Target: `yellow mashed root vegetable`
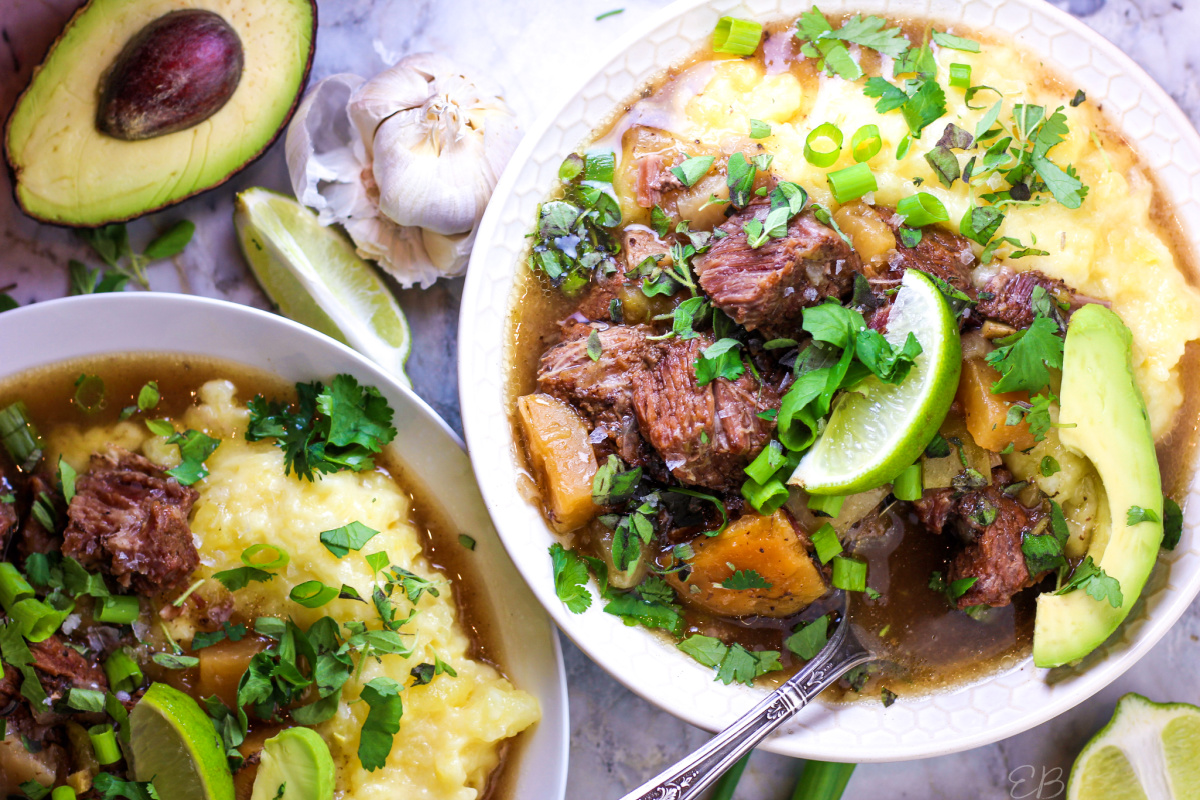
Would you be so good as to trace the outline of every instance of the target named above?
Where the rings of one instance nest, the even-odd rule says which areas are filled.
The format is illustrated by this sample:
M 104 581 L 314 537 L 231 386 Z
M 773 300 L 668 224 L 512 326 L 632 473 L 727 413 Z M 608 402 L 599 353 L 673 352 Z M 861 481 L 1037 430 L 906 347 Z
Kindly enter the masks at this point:
M 1008 217 L 997 235 L 1013 237 L 1051 253 L 1002 262 L 1011 247 L 1000 248 L 1001 264 L 1017 271 L 1035 269 L 1065 281 L 1082 294 L 1107 300 L 1133 332 L 1135 374 L 1146 400 L 1155 436 L 1167 434 L 1182 400 L 1179 364 L 1186 342 L 1200 337 L 1200 292 L 1188 285 L 1151 215 L 1153 187 L 1137 163 L 1136 154 L 1112 137 L 1100 138 L 1106 127 L 1102 115 L 1091 102 L 1072 108 L 1065 101 L 1062 89 L 1049 81 L 1035 56 L 1005 45 L 986 42 L 978 54 L 941 49 L 938 59 L 949 111 L 929 126 L 900 161 L 896 149 L 909 130 L 899 110 L 880 115 L 860 83 L 825 76 L 808 85 L 789 72 L 767 75 L 757 61 L 737 59 L 701 62 L 676 81 L 676 85 L 702 87 L 695 93 L 681 92 L 666 102 L 651 100 L 672 119 L 662 126 L 685 141 L 693 139 L 728 152 L 761 144 L 774 158 L 770 169 L 782 180 L 797 182 L 809 192 L 811 200 L 836 210 L 825 176 L 830 171 L 854 165 L 849 141 L 859 126 L 877 124 L 884 146 L 869 162 L 879 184 L 872 201 L 890 206 L 920 190 L 937 196 L 948 209 L 952 231 L 972 203 L 971 190 L 959 180 L 948 190 L 938 180 L 924 157 L 951 121 L 971 133 L 989 108 L 999 99 L 994 92 L 981 91 L 967 108 L 964 90 L 944 86 L 950 63 L 970 64 L 972 84 L 994 87 L 1004 95 L 1000 119 L 1011 120 L 1013 103 L 1041 104 L 1051 113 L 1062 104 L 1071 132 L 1051 153 L 1055 163 L 1074 165 L 1089 192 L 1080 209 L 1070 210 L 1056 203 L 1005 208 Z M 828 121 L 838 126 L 846 139 L 839 162 L 826 168 L 813 167 L 804 157 L 804 140 L 813 129 Z M 772 135 L 759 141 L 748 138 L 751 118 L 771 123 Z M 626 217 L 638 212 L 631 197 L 621 198 Z
M 290 588 L 310 579 L 336 586 L 346 583 L 368 598 L 374 580 L 363 554 L 385 551 L 393 564 L 439 584 L 440 597 L 426 593 L 418 600 L 416 616 L 401 629 L 414 648 L 409 659 L 394 654 L 371 660 L 343 688 L 343 701 L 335 717 L 316 728 L 329 745 L 338 768 L 337 797 L 352 800 L 475 800 L 499 761 L 501 743 L 535 723 L 541 715 L 535 698 L 515 688 L 490 665 L 468 658 L 469 639 L 459 623 L 449 583 L 423 556 L 418 531 L 409 521 L 410 499 L 388 476 L 378 472 L 332 474 L 311 483 L 284 474 L 283 452 L 271 442 L 248 442 L 242 437 L 249 411 L 237 401 L 233 383 L 211 380 L 199 389 L 199 404 L 188 410 L 176 427 L 199 429 L 223 441 L 206 462 L 211 474 L 194 486 L 200 493 L 190 522 L 202 557 L 197 579 L 241 565 L 241 551 L 258 542 L 272 543 L 288 551 L 290 561 L 272 582 L 252 584 L 234 594 L 238 610 L 248 618 L 265 615 L 291 617 L 304 629 L 326 614 L 341 620 L 363 619 L 371 626 L 374 610 L 355 601 L 337 600 L 313 610 L 288 600 Z M 435 657 L 452 666 L 458 676 L 440 675 L 427 685 L 403 690 L 404 713 L 386 766 L 370 773 L 361 767 L 357 754 L 360 731 L 368 709 L 358 698 L 362 684 L 380 676 L 411 685 L 410 670 L 422 663 L 435 663 Z M 107 428 L 61 428 L 50 435 L 50 454 L 60 453 L 78 470 L 86 470 L 89 455 L 113 441 L 168 467 L 178 462 L 178 448 L 149 433 L 143 425 L 126 422 Z M 380 532 L 363 549 L 338 560 L 319 542 L 319 533 L 358 521 Z M 185 642 L 192 636 L 186 622 L 176 620 L 171 634 Z M 399 615 L 407 615 L 407 600 L 396 593 Z M 209 581 L 199 590 L 202 594 L 216 582 Z

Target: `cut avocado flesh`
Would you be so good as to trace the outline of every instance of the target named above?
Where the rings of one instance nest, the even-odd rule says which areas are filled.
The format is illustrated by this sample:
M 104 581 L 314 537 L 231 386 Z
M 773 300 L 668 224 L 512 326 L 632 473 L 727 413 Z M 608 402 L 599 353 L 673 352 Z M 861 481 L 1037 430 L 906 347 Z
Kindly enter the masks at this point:
M 1163 534 L 1162 522 L 1127 523 L 1127 513 L 1134 505 L 1153 512 L 1158 521 L 1162 519 L 1163 497 L 1159 466 L 1145 404 L 1134 378 L 1131 361 L 1131 333 L 1117 315 L 1100 305 L 1086 305 L 1072 316 L 1066 337 L 1060 398 L 1059 435 L 1063 444 L 1089 458 L 1104 484 L 1112 528 L 1094 531 L 1087 555 L 1108 575 L 1119 581 L 1124 600 L 1119 609 L 1078 589 L 1064 595 L 1042 594 L 1037 601 L 1033 647 L 1034 662 L 1037 667 L 1055 667 L 1078 661 L 1102 644 L 1128 615 L 1155 564 Z
M 311 0 L 92 0 L 69 22 L 15 106 L 5 136 L 6 156 L 15 177 L 15 195 L 23 211 L 40 220 L 71 226 L 97 226 L 141 216 L 222 183 L 261 154 L 287 124 L 307 79 L 315 37 L 316 7 Z M 236 90 L 218 111 L 192 127 L 148 139 L 127 141 L 100 132 L 97 126 L 101 82 L 128 42 L 152 22 L 180 8 L 199 8 L 219 15 L 234 29 L 243 46 L 244 62 Z
M 303 727 L 292 727 L 265 742 L 250 800 L 332 800 L 336 785 L 335 768 L 329 748 L 321 737 L 311 729 Z

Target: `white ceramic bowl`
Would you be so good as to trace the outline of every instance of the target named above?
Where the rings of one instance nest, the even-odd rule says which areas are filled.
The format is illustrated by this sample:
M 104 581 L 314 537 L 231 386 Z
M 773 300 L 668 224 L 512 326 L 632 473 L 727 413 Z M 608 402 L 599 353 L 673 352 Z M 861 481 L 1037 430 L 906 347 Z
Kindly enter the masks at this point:
M 69 298 L 28 306 L 0 315 L 0 380 L 28 369 L 82 356 L 143 351 L 201 355 L 237 362 L 281 376 L 288 381 L 328 380 L 333 374 L 350 373 L 362 383 L 378 387 L 396 413 L 397 436 L 392 446 L 394 453 L 457 529 L 476 539 L 474 555 L 498 631 L 505 671 L 515 685 L 533 694 L 541 704 L 542 720 L 524 735 L 512 781 L 512 797 L 562 799 L 565 790 L 568 738 L 568 713 L 565 678 L 560 648 L 553 628 L 508 559 L 484 508 L 460 440 L 422 400 L 364 357 L 332 339 L 276 315 L 232 303 L 174 294 L 124 293 Z
M 547 548 L 555 539 L 536 508 L 517 492 L 519 466 L 506 404 L 504 377 L 515 272 L 525 252 L 537 205 L 555 184 L 559 164 L 624 100 L 658 73 L 692 53 L 710 34 L 724 13 L 763 19 L 794 18 L 812 6 L 812 0 L 679 0 L 615 46 L 613 56 L 526 137 L 500 181 L 478 233 L 460 312 L 460 379 L 463 421 L 472 459 L 488 509 L 514 562 L 557 623 L 591 658 L 641 696 L 689 722 L 713 730 L 725 727 L 762 697 L 762 690 L 713 682 L 712 672 L 640 628 L 628 627 L 596 606 L 580 616 L 569 613 L 555 595 Z M 918 700 L 905 699 L 885 711 L 879 703 L 811 707 L 762 746 L 782 754 L 828 760 L 885 761 L 935 756 L 984 745 L 1026 730 L 1085 700 L 1129 668 L 1163 636 L 1200 590 L 1200 548 L 1194 532 L 1200 513 L 1194 481 L 1185 508 L 1185 540 L 1174 552 L 1164 555 L 1145 599 L 1111 641 L 1076 670 L 1058 670 L 1052 677 L 1030 663 L 971 686 Z M 1166 93 L 1128 57 L 1080 22 L 1040 0 L 820 0 L 823 12 L 857 11 L 901 17 L 919 16 L 1013 36 L 1018 44 L 1035 51 L 1103 107 L 1135 145 L 1170 196 L 1193 249 L 1200 253 L 1200 137 Z

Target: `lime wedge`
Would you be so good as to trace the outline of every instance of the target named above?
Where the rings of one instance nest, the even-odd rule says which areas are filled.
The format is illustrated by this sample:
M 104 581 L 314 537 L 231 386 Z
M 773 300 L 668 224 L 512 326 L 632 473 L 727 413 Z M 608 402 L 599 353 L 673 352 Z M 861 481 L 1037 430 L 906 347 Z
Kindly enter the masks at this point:
M 1078 757 L 1070 774 L 1067 790 L 1067 800 L 1191 800 L 1200 796 L 1200 708 L 1182 703 L 1165 704 L 1155 703 L 1142 696 L 1130 693 L 1121 698 L 1108 725 L 1089 741 Z
M 335 768 L 328 746 L 314 730 L 303 727 L 292 727 L 265 742 L 252 793 L 251 800 L 331 800 L 335 787 Z
M 335 229 L 321 225 L 314 213 L 292 199 L 262 188 L 250 188 L 236 195 L 234 220 L 243 254 L 264 291 L 284 315 L 351 346 L 409 384 L 403 368 L 412 346 L 409 325 L 397 301 L 373 267 L 358 256 L 352 244 Z
M 915 270 L 906 271 L 889 316 L 886 340 L 896 346 L 902 345 L 911 331 L 923 348 L 906 378 L 899 384 L 887 384 L 871 376 L 839 397 L 826 427 L 788 481 L 804 488 L 811 494 L 846 495 L 866 491 L 890 482 L 900 471 L 915 462 L 941 424 L 955 396 L 961 369 L 961 344 L 956 319 L 944 297 L 929 277 Z
M 235 793 L 232 777 L 221 741 L 210 719 L 195 701 L 180 691 L 162 683 L 154 683 L 130 713 L 130 741 L 135 780 L 152 782 L 159 796 L 176 800 L 233 800 Z

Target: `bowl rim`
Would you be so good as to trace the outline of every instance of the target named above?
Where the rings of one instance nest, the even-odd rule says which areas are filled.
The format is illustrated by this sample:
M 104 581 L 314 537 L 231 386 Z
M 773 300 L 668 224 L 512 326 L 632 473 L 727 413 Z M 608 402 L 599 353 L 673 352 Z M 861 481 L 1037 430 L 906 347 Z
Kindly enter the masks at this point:
M 1175 593 L 1170 607 L 1157 609 L 1145 628 L 1100 671 L 1094 668 L 1075 682 L 1082 685 L 1073 692 L 1056 694 L 1051 703 L 994 727 L 974 731 L 948 742 L 892 745 L 875 752 L 846 754 L 797 737 L 777 734 L 763 742 L 762 749 L 786 755 L 836 761 L 881 762 L 940 756 L 990 744 L 1041 724 L 1083 702 L 1116 680 L 1162 639 L 1200 592 L 1200 579 L 1184 589 L 1164 587 L 1156 591 Z M 460 307 L 459 342 L 470 341 L 478 332 L 477 311 L 487 304 L 484 259 L 501 220 L 503 202 L 515 189 L 522 170 L 549 131 L 569 107 L 596 80 L 652 32 L 704 6 L 733 7 L 727 0 L 676 0 L 616 39 L 603 56 L 581 74 L 564 96 L 529 129 L 502 174 L 479 227 Z M 718 720 L 699 703 L 669 707 L 651 685 L 636 680 L 618 659 L 596 648 L 551 590 L 537 583 L 542 579 L 526 570 L 513 551 L 521 549 L 520 530 L 508 534 L 504 518 L 494 512 L 501 487 L 493 487 L 479 457 L 473 457 L 477 478 L 496 527 L 531 589 L 565 635 L 610 675 L 634 693 L 663 710 L 698 727 L 715 732 L 733 719 Z M 1174 122 L 1190 151 L 1200 154 L 1200 134 L 1170 95 L 1136 62 L 1098 32 L 1045 0 L 999 0 L 990 6 L 1015 5 L 1047 15 L 1119 65 L 1143 92 L 1150 93 Z M 485 402 L 482 393 L 467 391 L 477 380 L 477 365 L 460 345 L 459 378 L 462 419 L 469 451 L 483 439 Z M 913 702 L 949 695 L 1033 668 L 1029 656 L 1016 668 L 995 672 L 981 680 L 917 698 Z M 824 0 L 822 10 L 828 13 L 853 12 L 871 4 L 862 0 Z M 507 331 L 516 300 L 510 273 L 503 278 L 510 291 L 502 318 Z M 762 689 L 749 692 L 737 691 L 740 712 L 747 710 L 762 697 Z M 1070 75 L 1072 71 L 1048 53 L 1043 58 L 1060 75 Z M 1194 537 L 1199 520 L 1185 511 L 1185 527 Z M 524 468 L 510 456 L 514 475 L 507 491 L 515 491 L 515 477 Z M 926 0 L 926 17 L 937 18 Z M 1014 36 L 1000 29 L 999 35 L 1013 41 Z M 672 65 L 658 65 L 658 74 Z M 657 637 L 654 632 L 642 631 L 648 637 Z M 1163 186 L 1159 189 L 1175 200 Z
M 398 418 L 404 415 L 432 434 L 433 445 L 425 455 L 442 463 L 471 484 L 475 480 L 462 439 L 421 397 L 366 357 L 326 335 L 271 312 L 224 300 L 166 292 L 124 292 L 58 298 L 17 308 L 0 315 L 0 356 L 14 347 L 26 352 L 38 336 L 20 336 L 74 318 L 93 319 L 134 330 L 146 327 L 145 317 L 156 317 L 199 328 L 221 326 L 251 330 L 264 338 L 247 337 L 235 346 L 246 351 L 243 357 L 215 354 L 202 338 L 179 340 L 175 332 L 147 342 L 147 346 L 116 350 L 87 342 L 51 345 L 47 347 L 73 351 L 60 357 L 28 359 L 36 362 L 12 368 L 7 360 L 0 359 L 0 380 L 6 381 L 22 373 L 75 359 L 137 352 L 208 356 L 281 376 L 286 368 L 301 373 L 305 356 L 323 357 L 391 395 Z M 504 778 L 516 797 L 522 775 L 538 776 L 536 789 L 553 800 L 565 797 L 570 726 L 566 675 L 560 641 L 548 618 L 522 615 L 523 622 L 541 628 L 535 641 L 522 637 L 519 648 L 539 650 L 538 658 L 551 660 L 552 685 L 519 686 L 540 699 L 542 718 L 523 734 L 516 752 L 515 769 Z M 448 517 L 476 513 L 480 522 L 469 528 L 478 545 L 500 544 L 489 557 L 476 564 L 481 573 L 496 569 L 494 558 L 502 558 L 512 572 L 505 589 L 506 601 L 541 611 L 505 552 L 478 493 L 472 497 L 469 486 L 439 485 L 424 478 L 402 454 L 400 437 L 392 444 L 403 467 Z M 283 354 L 279 368 L 251 363 L 250 354 L 267 352 L 272 348 Z M 512 633 L 503 635 L 507 623 L 496 616 L 503 651 L 518 649 Z M 552 755 L 550 764 L 528 752 L 535 737 L 540 749 Z M 98 338 L 122 335 L 106 327 Z M 273 341 L 264 347 L 257 343 L 268 337 Z

